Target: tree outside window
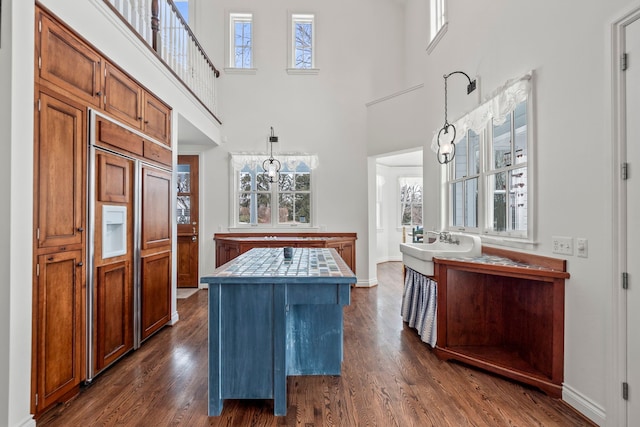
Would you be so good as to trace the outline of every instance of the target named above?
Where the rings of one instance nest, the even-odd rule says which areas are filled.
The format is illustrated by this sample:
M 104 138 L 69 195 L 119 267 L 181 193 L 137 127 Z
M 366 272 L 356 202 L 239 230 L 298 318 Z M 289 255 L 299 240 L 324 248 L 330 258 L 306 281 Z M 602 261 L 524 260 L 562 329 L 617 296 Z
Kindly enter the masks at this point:
M 400 210 L 401 226 L 410 226 L 408 227 L 422 226 L 422 208 L 423 198 L 422 177 L 399 177 L 400 193 Z

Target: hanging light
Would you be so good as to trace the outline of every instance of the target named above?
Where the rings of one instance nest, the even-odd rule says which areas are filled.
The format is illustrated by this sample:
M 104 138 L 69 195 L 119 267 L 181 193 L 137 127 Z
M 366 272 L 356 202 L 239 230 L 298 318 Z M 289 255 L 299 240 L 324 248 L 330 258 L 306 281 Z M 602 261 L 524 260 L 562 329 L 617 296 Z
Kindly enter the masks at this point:
M 443 76 L 445 81 L 444 90 L 445 97 L 444 108 L 444 114 L 445 118 L 443 127 L 438 131 L 437 142 L 438 147 L 437 154 L 437 159 L 440 164 L 446 164 L 450 162 L 454 159 L 455 155 L 456 127 L 452 124 L 448 123 L 447 114 L 447 79 L 454 74 L 462 74 L 467 77 L 469 83 L 467 86 L 467 94 L 469 94 L 476 89 L 476 80 L 472 81 L 468 75 L 461 71 L 455 71 Z
M 279 178 L 279 172 L 281 168 L 281 164 L 278 160 L 273 157 L 273 142 L 278 143 L 278 137 L 274 135 L 274 131 L 273 127 L 270 127 L 271 133 L 268 140 L 270 144 L 270 157 L 263 162 L 262 166 L 264 171 L 263 174 L 266 179 L 271 183 L 277 182 Z

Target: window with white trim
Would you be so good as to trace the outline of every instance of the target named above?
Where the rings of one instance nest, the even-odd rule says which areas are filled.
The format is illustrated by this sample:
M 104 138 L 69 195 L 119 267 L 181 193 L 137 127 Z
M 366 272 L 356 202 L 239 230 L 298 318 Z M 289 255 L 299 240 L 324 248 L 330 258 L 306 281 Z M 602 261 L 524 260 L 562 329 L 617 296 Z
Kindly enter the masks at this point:
M 434 41 L 440 32 L 444 28 L 446 21 L 446 17 L 445 0 L 430 0 L 430 43 Z
M 230 68 L 243 69 L 251 69 L 254 67 L 253 54 L 253 15 L 250 13 L 229 13 L 229 54 L 228 63 Z
M 234 200 L 234 225 L 240 227 L 246 226 L 271 227 L 296 226 L 303 227 L 310 227 L 315 223 L 312 192 L 312 170 L 318 162 L 315 156 L 278 156 L 281 166 L 277 182 L 271 183 L 262 166 L 263 158 L 256 156 L 232 155 L 232 164 L 234 171 L 234 191 L 232 192 Z
M 400 226 L 408 226 L 412 228 L 416 226 L 422 226 L 422 220 L 423 212 L 422 208 L 423 198 L 423 182 L 422 177 L 398 177 L 399 186 Z
M 456 142 L 454 159 L 446 167 L 442 198 L 446 208 L 446 229 L 532 241 L 534 224 L 531 187 L 533 176 L 530 155 L 533 144 L 530 128 L 532 123 L 531 106 L 531 72 L 524 77 L 508 82 L 484 103 L 454 123 L 460 137 Z M 432 143 L 433 152 L 437 151 L 437 134 Z
M 315 52 L 315 40 L 316 36 L 315 21 L 315 14 L 290 14 L 290 21 L 289 44 L 289 72 L 308 72 L 316 69 Z

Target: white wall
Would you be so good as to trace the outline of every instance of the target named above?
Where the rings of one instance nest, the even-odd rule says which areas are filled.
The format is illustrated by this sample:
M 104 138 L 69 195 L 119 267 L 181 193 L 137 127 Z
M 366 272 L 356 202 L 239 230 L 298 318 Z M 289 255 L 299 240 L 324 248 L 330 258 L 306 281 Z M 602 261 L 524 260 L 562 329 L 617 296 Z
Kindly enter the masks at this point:
M 254 19 L 255 75 L 223 74 L 219 83 L 222 126 L 224 145 L 204 153 L 203 161 L 211 184 L 202 193 L 207 214 L 205 259 L 205 273 L 213 270 L 215 261 L 212 234 L 220 230 L 226 231 L 232 220 L 229 216 L 229 152 L 267 152 L 266 140 L 271 125 L 279 139 L 279 152 L 306 152 L 318 154 L 320 166 L 314 171 L 317 224 L 328 232 L 356 232 L 356 271 L 360 285 L 372 284 L 368 255 L 368 218 L 366 113 L 365 102 L 378 92 L 382 93 L 400 87 L 400 70 L 394 65 L 403 62 L 402 49 L 393 48 L 402 44 L 401 22 L 404 11 L 399 3 L 386 0 L 341 2 L 336 0 L 322 2 L 282 0 L 269 2 L 228 0 L 219 2 L 197 2 L 196 33 L 215 58 L 223 58 L 225 13 L 236 11 L 251 11 Z M 319 75 L 288 75 L 285 70 L 287 66 L 287 30 L 289 11 L 316 13 L 316 57 Z
M 535 69 L 534 97 L 536 174 L 537 240 L 527 250 L 552 257 L 551 238 L 556 235 L 588 238 L 589 242 L 589 259 L 567 256 L 571 278 L 566 282 L 564 400 L 602 425 L 606 417 L 606 389 L 608 366 L 605 350 L 610 326 L 611 288 L 612 267 L 611 202 L 612 177 L 618 174 L 611 168 L 610 97 L 607 70 L 611 65 L 608 37 L 609 25 L 635 4 L 626 0 L 590 2 L 588 9 L 579 1 L 556 2 L 548 0 L 532 2 L 500 0 L 490 2 L 448 1 L 449 23 L 447 34 L 429 56 L 426 52 L 426 39 L 407 37 L 405 72 L 408 87 L 422 81 L 424 85 L 418 96 L 407 94 L 388 103 L 376 104 L 369 108 L 368 133 L 370 140 L 370 155 L 384 152 L 389 140 L 376 135 L 390 133 L 404 136 L 408 147 L 418 138 L 425 138 L 424 183 L 439 180 L 440 168 L 428 146 L 433 132 L 441 127 L 443 119 L 443 74 L 457 70 L 479 77 L 479 96 L 485 96 L 508 80 Z M 465 81 L 449 80 L 449 119 L 455 119 L 478 103 L 478 95 L 466 96 Z M 406 0 L 406 34 L 425 35 L 429 17 L 424 15 L 424 1 Z M 404 114 L 414 117 L 417 110 L 424 132 L 415 125 L 404 126 Z M 438 200 L 438 186 L 425 186 L 425 200 Z M 438 212 L 425 211 L 425 222 L 438 221 Z M 391 117 L 395 120 L 380 122 L 379 117 Z M 388 151 L 395 150 L 398 143 L 395 139 Z

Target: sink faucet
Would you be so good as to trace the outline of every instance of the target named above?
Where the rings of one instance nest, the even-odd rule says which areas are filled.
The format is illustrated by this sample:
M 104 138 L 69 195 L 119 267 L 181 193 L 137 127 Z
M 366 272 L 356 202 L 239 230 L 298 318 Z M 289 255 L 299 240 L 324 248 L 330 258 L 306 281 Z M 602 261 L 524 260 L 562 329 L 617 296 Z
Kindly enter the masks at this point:
M 439 240 L 442 242 L 459 245 L 460 243 L 459 239 L 456 236 L 455 240 L 450 233 L 444 231 L 439 233 Z

